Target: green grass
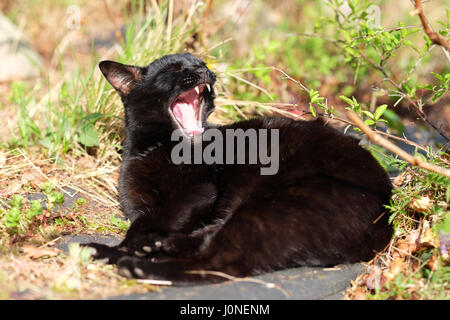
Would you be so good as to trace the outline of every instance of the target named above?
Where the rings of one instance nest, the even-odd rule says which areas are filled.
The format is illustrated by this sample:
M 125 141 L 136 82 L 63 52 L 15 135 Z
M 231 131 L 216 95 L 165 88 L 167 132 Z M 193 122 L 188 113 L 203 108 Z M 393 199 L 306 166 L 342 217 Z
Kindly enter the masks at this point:
M 105 153 L 108 148 L 113 147 L 120 148 L 120 138 L 118 134 L 122 125 L 122 107 L 118 95 L 114 94 L 112 88 L 100 75 L 98 68 L 99 57 L 92 52 L 91 64 L 87 65 L 79 65 L 74 71 L 66 72 L 61 62 L 59 72 L 64 76 L 60 83 L 50 89 L 42 99 L 36 101 L 35 97 L 41 87 L 46 87 L 44 82 L 34 88 L 30 88 L 23 82 L 14 82 L 11 87 L 12 91 L 10 99 L 17 111 L 18 121 L 17 135 L 12 135 L 6 145 L 10 150 L 17 147 L 26 148 L 38 145 L 48 156 L 59 156 L 72 152 L 89 151 L 89 148 L 99 148 L 100 153 Z M 181 17 L 171 23 L 172 27 L 168 29 L 165 21 L 168 14 L 167 1 L 146 16 L 142 12 L 142 1 L 133 1 L 131 11 L 126 25 L 125 40 L 118 53 L 109 58 L 125 63 L 140 65 L 145 65 L 157 58 L 166 54 L 183 51 L 185 43 L 196 30 L 195 17 L 189 22 L 185 22 Z

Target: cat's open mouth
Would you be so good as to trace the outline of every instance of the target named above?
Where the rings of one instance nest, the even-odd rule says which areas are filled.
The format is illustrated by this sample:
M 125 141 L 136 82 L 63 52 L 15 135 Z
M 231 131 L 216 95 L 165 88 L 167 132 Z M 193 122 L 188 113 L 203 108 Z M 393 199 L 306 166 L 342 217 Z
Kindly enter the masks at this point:
M 172 116 L 179 127 L 189 136 L 193 136 L 197 134 L 201 134 L 204 130 L 201 117 L 202 116 L 203 100 L 203 91 L 206 90 L 211 91 L 211 88 L 209 84 L 205 83 L 206 84 L 201 84 L 190 90 L 181 93 L 175 100 L 169 110 L 170 115 Z

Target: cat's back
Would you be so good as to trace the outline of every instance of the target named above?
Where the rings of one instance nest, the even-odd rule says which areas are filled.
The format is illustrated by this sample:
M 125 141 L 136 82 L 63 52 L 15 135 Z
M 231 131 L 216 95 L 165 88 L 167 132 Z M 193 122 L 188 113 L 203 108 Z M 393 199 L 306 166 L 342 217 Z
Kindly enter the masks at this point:
M 249 129 L 278 130 L 278 149 L 280 161 L 279 177 L 285 176 L 291 179 L 297 179 L 317 174 L 341 180 L 364 187 L 386 199 L 390 196 L 392 185 L 386 172 L 370 153 L 359 145 L 359 139 L 347 136 L 328 125 L 321 119 L 310 121 L 299 121 L 287 118 L 275 117 L 263 117 L 237 123 L 225 127 L 235 129 L 240 128 L 244 130 Z

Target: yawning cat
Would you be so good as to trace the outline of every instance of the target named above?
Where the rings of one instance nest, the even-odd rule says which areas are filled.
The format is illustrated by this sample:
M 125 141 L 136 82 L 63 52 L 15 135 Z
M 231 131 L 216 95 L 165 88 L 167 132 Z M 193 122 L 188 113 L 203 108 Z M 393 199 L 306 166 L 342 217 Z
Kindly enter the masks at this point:
M 324 125 L 320 120 L 307 122 L 283 118 L 265 117 L 213 128 L 215 132 L 223 135 L 222 144 L 211 155 L 216 156 L 222 151 L 235 160 L 240 158 L 246 161 L 227 161 L 174 164 L 172 151 L 179 142 L 173 139 L 173 131 L 178 130 L 193 147 L 197 138 L 205 136 L 213 127 L 205 121 L 214 108 L 214 84 L 216 77 L 201 60 L 189 53 L 164 56 L 145 67 L 130 66 L 110 61 L 102 61 L 99 68 L 121 97 L 125 108 L 125 128 L 126 134 L 119 186 L 120 202 L 125 215 L 133 221 L 123 242 L 115 247 L 91 243 L 95 259 L 107 258 L 109 263 L 117 264 L 121 274 L 129 277 L 167 280 L 179 285 L 225 281 L 219 272 L 234 276 L 248 276 L 296 266 L 328 266 L 371 259 L 375 253 L 385 247 L 391 236 L 392 228 L 388 223 L 388 215 L 383 206 L 389 202 L 392 186 L 386 173 L 368 151 L 358 146 L 358 141 Z M 277 156 L 279 163 L 275 174 L 261 174 L 260 169 L 266 165 L 248 161 L 262 146 L 252 149 L 250 135 L 242 155 L 236 147 L 225 149 L 237 136 L 227 136 L 228 132 L 249 132 L 276 131 L 278 140 L 267 140 L 266 155 Z M 204 140 L 200 150 L 205 152 L 208 145 Z

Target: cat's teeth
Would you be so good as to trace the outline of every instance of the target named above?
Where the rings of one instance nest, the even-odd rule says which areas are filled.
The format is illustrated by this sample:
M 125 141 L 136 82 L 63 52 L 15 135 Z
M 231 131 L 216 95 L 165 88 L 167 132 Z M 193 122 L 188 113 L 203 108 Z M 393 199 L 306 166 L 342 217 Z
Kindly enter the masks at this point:
M 210 91 L 211 91 L 210 85 L 208 84 L 206 84 L 207 90 Z
M 200 92 L 198 86 L 197 86 L 194 88 L 198 95 Z

